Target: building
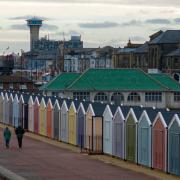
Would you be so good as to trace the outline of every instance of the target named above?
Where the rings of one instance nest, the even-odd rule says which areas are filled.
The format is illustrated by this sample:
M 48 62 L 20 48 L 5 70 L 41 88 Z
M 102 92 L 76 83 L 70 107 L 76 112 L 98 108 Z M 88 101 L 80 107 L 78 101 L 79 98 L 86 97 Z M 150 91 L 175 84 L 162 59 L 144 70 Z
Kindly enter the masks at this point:
M 25 77 L 23 77 L 12 75 L 1 75 L 0 78 L 0 89 L 7 90 L 11 90 L 18 91 L 20 90 L 27 91 L 31 92 L 34 91 L 34 87 L 33 82 Z
M 26 19 L 27 23 L 27 24 L 30 29 L 30 49 L 31 51 L 34 50 L 34 45 L 35 41 L 38 41 L 39 39 L 39 30 L 42 25 L 42 22 L 43 20 L 35 17 L 27 20 Z
M 134 57 L 133 58 L 134 52 L 135 52 L 137 48 L 138 48 L 143 44 L 135 44 L 131 43 L 130 39 L 129 41 L 125 47 L 124 48 L 120 48 L 116 50 L 114 50 L 112 58 L 113 63 L 113 67 L 116 68 L 132 68 L 136 67 Z
M 111 68 L 112 66 L 112 60 L 111 62 L 113 50 L 113 48 L 108 46 L 107 47 L 101 48 L 87 48 L 73 49 L 69 49 L 65 50 L 64 55 L 64 72 L 79 72 L 77 73 L 83 72 L 88 69 L 91 68 Z
M 148 68 L 153 69 L 157 69 L 167 72 L 167 70 L 169 70 L 170 65 L 169 67 L 167 60 L 167 55 L 169 56 L 173 52 L 179 48 L 180 40 L 180 30 L 167 30 L 167 31 L 159 33 L 159 35 L 153 39 L 148 43 L 149 48 L 148 51 Z M 172 68 L 175 64 L 172 64 L 175 62 L 172 62 L 171 66 Z M 180 69 L 179 63 L 177 67 L 175 68 Z M 174 63 L 176 63 L 177 66 L 177 62 Z
M 152 107 L 165 108 L 163 107 L 172 108 L 180 108 L 180 85 L 174 80 L 169 76 L 165 74 L 148 74 L 139 69 L 90 69 L 81 74 L 63 73 L 59 75 L 42 89 L 46 94 L 51 95 L 61 96 L 67 98 L 67 97 L 75 99 L 90 101 L 111 102 L 111 103 L 120 104 L 131 106 L 141 105 L 147 107 Z

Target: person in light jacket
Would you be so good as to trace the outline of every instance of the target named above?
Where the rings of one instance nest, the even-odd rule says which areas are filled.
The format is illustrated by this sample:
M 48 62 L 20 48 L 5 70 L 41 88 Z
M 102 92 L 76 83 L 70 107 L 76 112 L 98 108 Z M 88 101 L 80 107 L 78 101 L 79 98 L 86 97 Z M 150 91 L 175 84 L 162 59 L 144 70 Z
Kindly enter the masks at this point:
M 18 145 L 21 150 L 22 147 L 22 142 L 23 136 L 25 132 L 23 128 L 21 126 L 17 126 L 19 127 L 15 129 L 15 132 L 17 137 L 18 143 Z
M 4 137 L 5 143 L 7 150 L 9 147 L 9 145 L 11 137 L 11 133 L 8 127 L 7 126 L 4 130 Z

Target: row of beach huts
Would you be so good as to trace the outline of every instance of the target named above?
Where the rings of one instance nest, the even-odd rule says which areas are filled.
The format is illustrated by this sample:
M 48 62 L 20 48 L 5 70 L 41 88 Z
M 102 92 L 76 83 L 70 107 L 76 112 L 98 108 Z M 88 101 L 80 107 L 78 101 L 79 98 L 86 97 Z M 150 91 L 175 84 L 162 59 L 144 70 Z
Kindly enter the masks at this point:
M 161 109 L 135 106 L 134 107 L 109 105 L 107 104 L 92 102 L 80 102 L 76 100 L 65 99 L 53 96 L 50 97 L 36 94 L 22 93 L 18 92 L 2 91 L 0 95 L 0 121 L 5 124 L 17 127 L 20 125 L 31 132 L 77 146 L 92 153 L 102 153 L 110 155 L 145 166 L 180 176 L 180 111 L 174 110 Z

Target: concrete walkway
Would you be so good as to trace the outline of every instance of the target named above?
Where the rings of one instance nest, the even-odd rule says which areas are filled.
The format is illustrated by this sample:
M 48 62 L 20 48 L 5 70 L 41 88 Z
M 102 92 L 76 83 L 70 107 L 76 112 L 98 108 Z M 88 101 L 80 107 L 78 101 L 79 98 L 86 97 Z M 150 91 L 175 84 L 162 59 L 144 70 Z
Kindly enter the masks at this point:
M 149 169 L 136 166 L 123 161 L 118 160 L 107 156 L 89 156 L 78 153 L 79 149 L 73 146 L 62 143 L 55 141 L 42 137 L 28 133 L 24 139 L 23 149 L 19 150 L 17 146 L 17 141 L 15 135 L 13 134 L 9 150 L 1 146 L 0 149 L 0 165 L 9 170 L 26 179 L 35 180 L 53 180 L 57 179 L 68 180 L 119 180 L 132 180 L 140 180 L 147 179 L 145 180 L 162 179 L 176 179 L 177 177 L 172 176 L 159 172 L 153 171 Z M 126 169 L 129 169 L 136 167 L 134 171 Z M 1 135 L 3 130 L 0 130 Z M 3 142 L 1 137 L 0 142 Z M 125 165 L 125 168 L 121 168 Z M 141 169 L 141 171 L 138 170 Z

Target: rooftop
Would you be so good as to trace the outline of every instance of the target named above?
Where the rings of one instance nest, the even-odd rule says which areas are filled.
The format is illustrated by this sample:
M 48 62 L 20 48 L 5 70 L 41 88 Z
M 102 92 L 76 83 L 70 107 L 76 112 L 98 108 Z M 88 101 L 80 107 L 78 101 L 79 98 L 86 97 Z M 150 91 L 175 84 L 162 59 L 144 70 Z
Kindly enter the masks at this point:
M 56 77 L 51 81 L 49 83 L 45 85 L 45 89 L 52 90 L 58 90 L 65 89 L 76 79 L 81 75 L 78 73 L 63 73 L 61 74 Z
M 162 85 L 146 74 L 142 71 L 138 69 L 90 69 L 86 71 L 67 88 L 70 90 L 84 90 L 97 91 L 116 91 L 120 90 L 127 91 L 131 90 L 138 91 L 142 91 L 140 90 L 147 91 L 154 91 L 152 90 L 166 91 L 167 89 Z
M 180 30 L 168 30 L 162 33 L 151 41 L 150 40 L 149 44 L 169 44 L 180 43 Z
M 166 74 L 151 74 L 150 76 L 159 82 L 164 86 L 171 90 L 176 91 L 180 91 L 180 84 L 177 82 L 172 78 L 168 75 Z
M 88 69 L 88 70 L 81 74 L 75 73 L 63 73 L 59 75 L 46 85 L 44 89 L 52 91 L 53 90 L 61 90 L 82 91 L 170 91 L 180 91 L 180 84 L 179 84 L 169 76 L 165 74 L 147 74 L 142 71 L 143 70 L 137 69 Z

